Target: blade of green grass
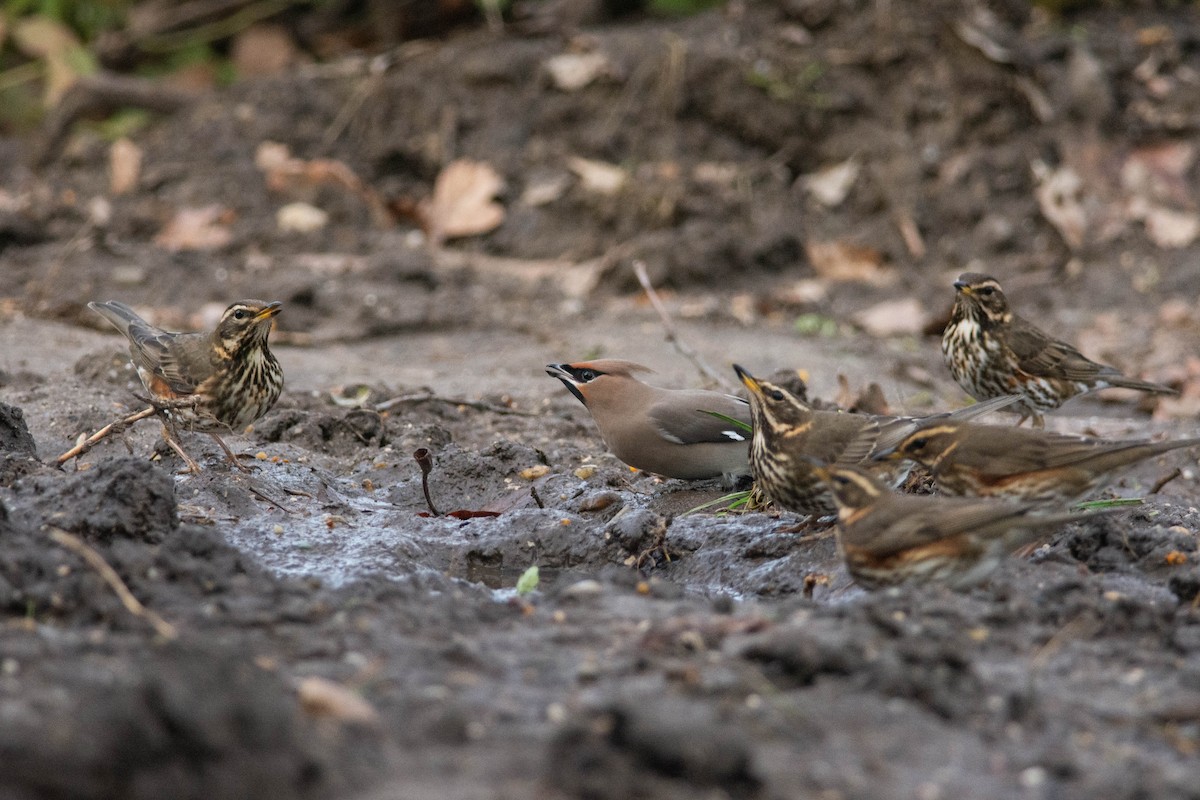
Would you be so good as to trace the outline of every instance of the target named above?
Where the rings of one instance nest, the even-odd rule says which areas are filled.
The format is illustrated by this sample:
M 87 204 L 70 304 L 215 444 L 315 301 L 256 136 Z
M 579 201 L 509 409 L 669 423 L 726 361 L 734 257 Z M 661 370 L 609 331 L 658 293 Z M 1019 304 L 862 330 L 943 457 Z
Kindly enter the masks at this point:
M 1088 501 L 1077 504 L 1075 507 L 1079 509 L 1088 510 L 1140 505 L 1144 503 L 1143 498 L 1115 498 L 1113 499 Z
M 683 515 L 688 515 L 701 511 L 723 503 L 729 503 L 721 510 L 726 511 L 737 510 L 746 504 L 749 499 L 750 491 L 743 491 L 733 492 L 719 497 L 688 510 Z

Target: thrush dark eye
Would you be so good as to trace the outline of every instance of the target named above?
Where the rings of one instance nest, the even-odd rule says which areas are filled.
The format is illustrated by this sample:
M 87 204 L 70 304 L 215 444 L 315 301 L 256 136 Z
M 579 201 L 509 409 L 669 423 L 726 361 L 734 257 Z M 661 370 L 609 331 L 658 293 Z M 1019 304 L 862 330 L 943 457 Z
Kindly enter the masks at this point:
M 919 439 L 911 440 L 910 447 L 915 450 L 923 449 L 928 443 L 928 438 L 917 438 Z
M 776 389 L 771 391 L 767 393 L 772 400 L 780 402 L 784 400 L 784 393 L 780 390 Z
M 993 287 L 982 287 L 977 290 L 978 294 L 982 296 L 991 296 L 995 291 Z
M 247 312 L 242 309 L 237 309 L 232 315 L 234 319 L 240 320 L 246 318 Z

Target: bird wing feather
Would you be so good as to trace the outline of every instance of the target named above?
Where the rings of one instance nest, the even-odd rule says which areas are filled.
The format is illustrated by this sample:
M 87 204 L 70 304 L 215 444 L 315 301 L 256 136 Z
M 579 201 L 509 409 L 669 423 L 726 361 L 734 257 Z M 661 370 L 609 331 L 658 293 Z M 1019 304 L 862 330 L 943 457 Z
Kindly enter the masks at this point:
M 957 503 L 951 500 L 941 503 L 936 517 L 930 518 L 921 497 L 901 497 L 885 511 L 898 517 L 888 529 L 887 547 L 878 549 L 877 555 L 885 556 L 912 548 L 927 545 L 965 533 L 983 534 L 984 539 L 994 525 L 995 536 L 1001 536 L 1014 528 L 1027 523 L 1030 528 L 1044 527 L 1064 520 L 1026 516 L 1032 505 L 1010 505 L 972 501 Z M 1020 517 L 1025 517 L 1018 525 L 1012 521 Z M 910 510 L 908 500 L 916 500 Z
M 1099 378 L 1120 375 L 1117 370 L 1090 360 L 1068 343 L 1053 339 L 1023 320 L 1014 318 L 1007 332 L 1007 341 L 1017 358 L 1017 367 L 1031 375 L 1051 377 L 1074 381 L 1093 381 Z
M 174 393 L 188 395 L 196 392 L 197 384 L 188 375 L 207 374 L 212 370 L 200 371 L 183 360 L 184 348 L 179 347 L 180 339 L 193 336 L 206 338 L 204 334 L 171 334 L 146 324 L 135 324 L 131 325 L 128 334 L 134 346 L 130 348 L 132 359 L 137 367 L 145 369 L 165 381 Z
M 701 391 L 694 391 L 682 395 L 674 393 L 669 401 L 659 402 L 648 409 L 648 417 L 662 437 L 677 444 L 689 444 L 746 441 L 750 441 L 750 413 L 748 403 L 734 396 Z M 741 428 L 712 414 L 718 414 L 743 422 L 748 429 Z

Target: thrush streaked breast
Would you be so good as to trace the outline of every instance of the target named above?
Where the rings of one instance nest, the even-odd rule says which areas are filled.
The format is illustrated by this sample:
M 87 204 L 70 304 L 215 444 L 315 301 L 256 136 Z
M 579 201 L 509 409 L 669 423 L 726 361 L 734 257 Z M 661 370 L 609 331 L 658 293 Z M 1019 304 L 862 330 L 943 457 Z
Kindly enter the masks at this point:
M 1041 537 L 1046 530 L 1097 514 L 1047 513 L 1037 503 L 1006 503 L 990 500 L 895 494 L 873 476 L 858 468 L 814 465 L 813 470 L 829 489 L 838 509 L 838 544 L 850 575 L 862 586 L 872 589 L 912 582 L 945 584 L 955 589 L 969 588 L 985 580 L 1008 554 Z
M 1200 438 L 1158 442 L 1101 440 L 1042 431 L 949 421 L 935 421 L 919 426 L 891 451 L 878 453 L 877 458 L 907 458 L 926 467 L 934 477 L 941 492 L 950 495 L 992 497 L 1035 502 L 1066 502 L 1083 496 L 1103 486 L 1120 469 L 1168 451 L 1200 445 Z
M 956 382 L 971 396 L 981 400 L 1008 394 L 1022 394 L 1021 422 L 1032 416 L 1034 427 L 1043 427 L 1042 412 L 1056 409 L 1073 396 L 1089 391 L 1111 387 L 1122 387 L 1157 393 L 1176 393 L 1170 387 L 1126 376 L 1116 369 L 1090 360 L 1070 344 L 1053 338 L 1012 312 L 1000 285 L 994 278 L 976 273 L 963 273 L 955 282 L 956 297 L 950 320 L 943 334 L 942 349 L 945 362 Z
M 908 475 L 910 466 L 872 460 L 879 450 L 892 448 L 925 418 L 878 416 L 816 410 L 782 387 L 753 377 L 742 366 L 733 366 L 748 391 L 753 422 L 750 462 L 756 485 L 773 504 L 782 509 L 804 514 L 826 515 L 834 513 L 836 508 L 828 491 L 812 470 L 811 459 L 839 465 L 861 465 L 889 486 L 899 485 Z M 932 418 L 973 418 L 1007 406 L 1018 399 L 1007 396 Z
M 266 413 L 278 399 L 284 382 L 282 369 L 267 345 L 273 318 L 281 311 L 281 303 L 245 300 L 228 305 L 213 333 L 178 333 L 165 331 L 148 323 L 120 302 L 89 303 L 89 307 L 105 318 L 128 338 L 131 359 L 153 401 L 169 406 L 171 419 L 186 428 L 210 433 L 232 457 L 219 433 L 243 429 Z
M 558 379 L 589 410 L 609 449 L 620 460 L 633 467 L 669 477 L 692 480 L 724 476 L 729 479 L 749 474 L 749 405 L 740 398 L 717 392 L 694 389 L 669 389 L 652 386 L 637 379 L 636 373 L 652 371 L 645 366 L 619 359 L 601 359 L 584 362 L 547 364 L 546 373 Z

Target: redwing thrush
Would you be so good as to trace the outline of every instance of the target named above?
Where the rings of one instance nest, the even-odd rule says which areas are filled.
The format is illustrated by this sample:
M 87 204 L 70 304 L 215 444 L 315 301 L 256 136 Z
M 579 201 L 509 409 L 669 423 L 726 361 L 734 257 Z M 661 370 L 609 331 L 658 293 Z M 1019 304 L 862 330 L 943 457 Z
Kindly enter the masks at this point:
M 1116 369 L 1090 360 L 1069 344 L 1052 338 L 1011 311 L 999 283 L 994 278 L 976 273 L 964 273 L 955 281 L 956 297 L 950 320 L 943 334 L 942 347 L 945 363 L 958 384 L 970 395 L 981 400 L 1007 394 L 1022 394 L 1025 400 L 1018 408 L 1022 414 L 1020 422 L 1031 416 L 1035 427 L 1043 427 L 1042 412 L 1055 409 L 1077 394 L 1110 387 L 1122 387 L 1157 393 L 1176 393 L 1170 387 L 1125 376 Z
M 1048 432 L 948 421 L 933 421 L 919 427 L 898 444 L 893 451 L 877 453 L 876 458 L 906 458 L 925 466 L 934 477 L 940 490 L 945 494 L 1009 498 L 1032 502 L 1045 501 L 1068 501 L 1084 495 L 1103 485 L 1115 470 L 1171 450 L 1200 445 L 1200 438 L 1164 442 L 1100 440 Z
M 546 365 L 547 373 L 561 381 L 586 407 L 594 419 L 607 446 L 616 457 L 630 466 L 669 477 L 694 480 L 723 476 L 730 477 L 749 474 L 749 432 L 708 412 L 750 424 L 749 405 L 735 396 L 704 390 L 672 390 L 647 385 L 633 376 L 634 372 L 650 372 L 649 368 L 624 360 L 602 359 L 593 361 Z
M 828 487 L 838 507 L 838 544 L 850 574 L 860 584 L 870 589 L 910 582 L 940 582 L 956 589 L 968 588 L 986 579 L 1009 553 L 1041 537 L 1043 529 L 1090 517 L 1096 514 L 1065 513 L 1043 514 L 1037 504 L 919 495 L 895 495 L 872 476 L 858 468 L 814 465 L 811 469 Z
M 89 303 L 89 307 L 105 318 L 129 339 L 131 359 L 153 402 L 167 408 L 171 419 L 189 429 L 207 432 L 220 444 L 233 465 L 241 467 L 218 433 L 241 430 L 267 412 L 280 396 L 284 380 L 281 367 L 267 346 L 273 318 L 280 312 L 282 303 L 244 300 L 229 305 L 213 333 L 169 333 L 150 324 L 120 302 Z M 164 431 L 169 442 L 188 462 L 194 472 L 199 468 L 172 440 L 168 431 Z
M 887 484 L 897 486 L 908 476 L 909 466 L 896 467 L 895 462 L 872 463 L 873 456 L 880 450 L 892 448 L 916 426 L 926 419 L 970 419 L 1007 406 L 1018 400 L 1015 396 L 998 398 L 950 413 L 924 418 L 879 416 L 816 410 L 782 387 L 753 377 L 742 367 L 734 364 L 734 369 L 749 392 L 753 429 L 750 452 L 750 461 L 756 485 L 771 502 L 783 509 L 805 514 L 828 515 L 836 510 L 833 499 L 812 470 L 810 459 L 841 465 L 863 465 Z

